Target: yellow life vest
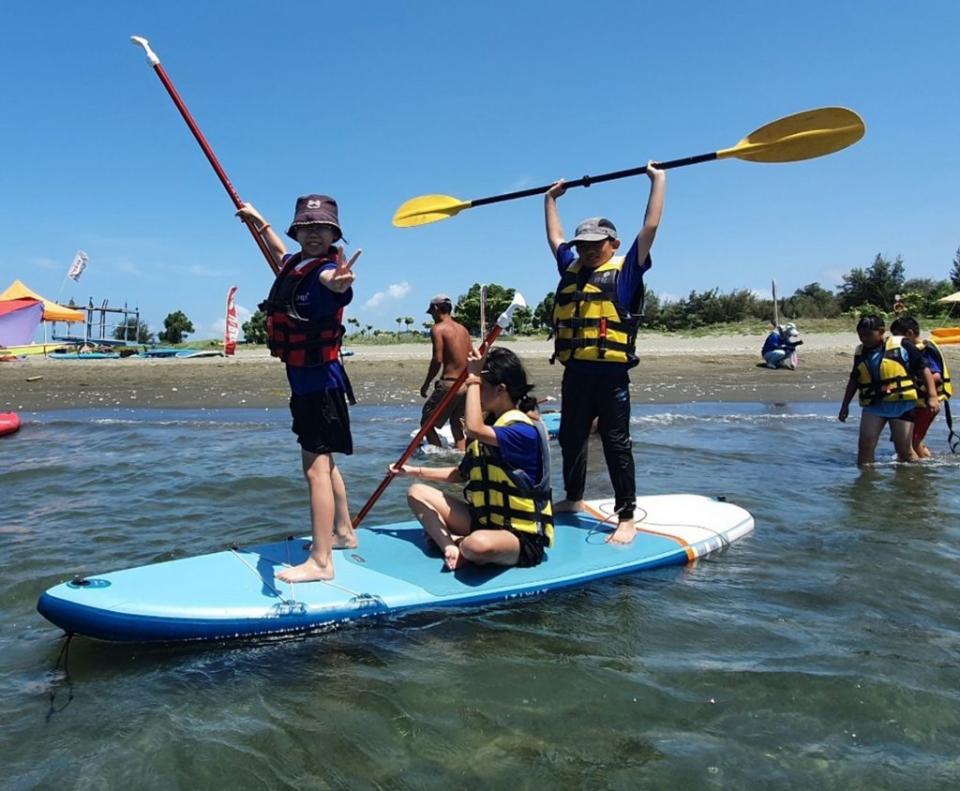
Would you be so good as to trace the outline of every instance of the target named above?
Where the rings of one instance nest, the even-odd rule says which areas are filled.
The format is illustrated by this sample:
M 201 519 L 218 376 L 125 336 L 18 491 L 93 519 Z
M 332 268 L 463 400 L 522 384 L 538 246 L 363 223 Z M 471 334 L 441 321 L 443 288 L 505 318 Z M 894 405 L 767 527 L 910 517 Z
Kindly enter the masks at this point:
M 867 361 L 867 356 L 863 354 L 862 344 L 857 347 L 854 358 L 854 370 L 859 390 L 859 403 L 863 406 L 885 402 L 913 401 L 917 399 L 917 389 L 901 354 L 903 339 L 899 336 L 889 336 L 885 341 L 879 368 L 879 377 L 876 377 Z
M 507 426 L 518 422 L 534 426 L 538 431 L 542 473 L 539 481 L 532 481 L 524 470 L 508 467 L 503 461 L 498 447 L 483 444 L 476 440 L 470 443 L 459 469 L 467 482 L 463 493 L 477 522 L 488 528 L 506 528 L 544 537 L 548 546 L 552 544 L 554 531 L 550 481 L 549 440 L 542 422 L 533 420 L 520 410 L 513 409 L 504 413 L 494 422 L 495 427 Z
M 564 363 L 571 359 L 597 361 L 634 365 L 638 362 L 634 351 L 639 318 L 618 302 L 617 286 L 624 261 L 624 257 L 614 257 L 591 271 L 582 286 L 578 283 L 582 269 L 579 259 L 569 266 L 562 276 L 555 295 L 552 321 L 555 347 L 554 357 Z
M 941 351 L 935 342 L 930 339 L 916 341 L 916 348 L 927 356 L 934 359 L 941 369 L 942 380 L 937 385 L 937 393 L 940 399 L 949 399 L 953 393 L 953 389 L 949 370 Z M 923 381 L 917 381 L 919 401 L 925 399 L 926 393 Z

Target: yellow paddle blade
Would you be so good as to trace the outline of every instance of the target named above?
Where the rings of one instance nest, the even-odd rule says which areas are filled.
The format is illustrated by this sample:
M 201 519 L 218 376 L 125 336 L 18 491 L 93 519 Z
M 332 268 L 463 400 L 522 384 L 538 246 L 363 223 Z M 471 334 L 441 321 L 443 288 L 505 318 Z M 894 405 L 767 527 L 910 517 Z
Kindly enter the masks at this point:
M 854 111 L 839 107 L 831 107 L 811 110 L 784 117 L 759 128 L 741 140 L 734 147 L 717 151 L 717 159 L 731 157 L 756 162 L 786 162 L 803 160 L 818 157 L 844 149 L 861 139 L 866 131 L 863 121 Z
M 471 207 L 471 202 L 461 200 L 451 196 L 443 195 L 423 195 L 409 200 L 402 204 L 395 213 L 393 219 L 393 225 L 397 227 L 410 227 L 428 224 L 453 217 L 462 210 Z

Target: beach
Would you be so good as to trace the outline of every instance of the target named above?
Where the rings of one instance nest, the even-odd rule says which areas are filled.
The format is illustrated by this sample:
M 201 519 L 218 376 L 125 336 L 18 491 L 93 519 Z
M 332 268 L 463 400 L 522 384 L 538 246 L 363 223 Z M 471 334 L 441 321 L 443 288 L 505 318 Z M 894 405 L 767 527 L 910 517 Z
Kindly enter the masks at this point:
M 285 407 L 289 393 L 283 365 L 262 348 L 241 348 L 234 358 L 161 359 L 55 360 L 36 357 L 0 364 L 0 409 L 30 412 L 43 410 L 109 406 L 167 408 Z M 633 403 L 840 401 L 851 364 L 856 336 L 852 333 L 830 333 L 805 335 L 797 371 L 759 367 L 763 335 L 723 335 L 699 337 L 641 332 L 637 346 L 641 362 L 631 373 Z M 345 363 L 360 405 L 421 404 L 419 391 L 430 360 L 431 346 L 426 343 L 357 346 Z M 559 399 L 563 367 L 548 364 L 553 345 L 548 341 L 520 339 L 501 343 L 522 357 L 540 399 Z M 960 364 L 960 356 L 950 347 L 945 348 L 948 363 Z

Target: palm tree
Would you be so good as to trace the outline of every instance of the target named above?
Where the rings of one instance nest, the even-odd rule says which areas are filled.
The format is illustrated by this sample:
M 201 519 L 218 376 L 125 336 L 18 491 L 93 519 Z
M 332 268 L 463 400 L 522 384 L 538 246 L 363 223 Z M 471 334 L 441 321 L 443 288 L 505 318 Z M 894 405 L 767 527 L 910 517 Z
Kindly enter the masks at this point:
M 404 324 L 406 324 L 408 334 L 411 330 L 410 327 L 414 324 L 415 320 L 413 317 L 408 316 L 404 318 Z

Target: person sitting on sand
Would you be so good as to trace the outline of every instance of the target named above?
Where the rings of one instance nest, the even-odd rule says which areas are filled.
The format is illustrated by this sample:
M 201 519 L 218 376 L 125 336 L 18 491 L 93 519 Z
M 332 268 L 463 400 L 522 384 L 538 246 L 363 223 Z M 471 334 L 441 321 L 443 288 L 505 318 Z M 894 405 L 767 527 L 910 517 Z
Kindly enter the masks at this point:
M 266 301 L 260 305 L 267 318 L 268 345 L 272 354 L 284 361 L 291 394 L 292 429 L 301 447 L 302 468 L 309 490 L 312 544 L 306 561 L 277 574 L 277 578 L 290 583 L 332 579 L 335 573 L 331 549 L 357 547 L 357 540 L 350 519 L 345 485 L 332 453 L 352 454 L 352 438 L 346 400 L 353 402 L 352 391 L 340 358 L 343 308 L 352 301 L 353 265 L 362 251 L 358 251 L 347 261 L 341 248 L 334 244 L 343 237 L 339 223 L 337 201 L 325 195 L 307 195 L 297 199 L 294 219 L 286 234 L 300 243 L 301 251 L 288 257 L 284 243 L 252 205 L 246 204 L 236 213 L 251 222 L 273 255 L 280 270 Z
M 933 377 L 924 359 L 912 341 L 896 336 L 885 337 L 885 321 L 878 316 L 868 315 L 861 318 L 856 327 L 861 343 L 855 351 L 853 366 L 838 416 L 840 422 L 845 422 L 849 413 L 849 405 L 854 395 L 858 393 L 862 411 L 859 434 L 857 465 L 862 466 L 874 463 L 876 445 L 886 423 L 890 423 L 891 435 L 899 460 L 904 462 L 917 461 L 918 457 L 913 448 L 913 410 L 918 397 L 915 381 L 923 381 L 928 396 L 927 405 L 936 414 L 940 408 Z
M 550 474 L 549 442 L 544 425 L 526 414 L 536 408 L 536 400 L 528 395 L 532 388 L 519 358 L 512 351 L 497 347 L 482 358 L 474 351 L 469 354 L 465 419 L 466 434 L 472 440 L 459 467 L 430 468 L 405 466 L 391 469 L 395 474 L 440 483 L 465 482 L 464 501 L 422 483 L 412 484 L 407 495 L 409 506 L 427 534 L 443 552 L 446 569 L 455 570 L 464 562 L 525 567 L 538 565 L 544 558 L 546 548 L 552 544 L 554 531 Z M 484 422 L 483 412 L 487 412 L 493 425 Z
M 436 380 L 433 391 L 423 406 L 420 424 L 424 425 L 448 391 L 466 367 L 468 354 L 473 348 L 468 330 L 452 317 L 452 300 L 445 294 L 438 294 L 431 299 L 427 312 L 434 320 L 431 335 L 433 353 L 426 376 L 420 390 L 421 397 L 427 398 L 429 384 L 439 372 L 441 377 Z M 427 442 L 440 448 L 441 442 L 436 430 L 449 421 L 456 448 L 462 452 L 465 448 L 463 422 L 467 388 L 463 387 L 447 406 L 426 435 Z
M 930 371 L 936 386 L 936 394 L 946 409 L 948 424 L 950 420 L 949 407 L 945 403 L 953 393 L 950 373 L 940 349 L 931 339 L 920 339 L 920 325 L 914 317 L 902 316 L 892 322 L 890 329 L 893 334 L 901 336 L 913 343 L 923 356 Z M 922 379 L 916 381 L 918 396 L 914 412 L 913 435 L 912 439 L 914 451 L 919 458 L 928 458 L 933 454 L 923 441 L 937 413 L 928 406 L 928 395 Z
M 798 358 L 796 350 L 798 346 L 802 344 L 795 323 L 789 323 L 785 325 L 777 325 L 768 335 L 761 350 L 761 354 L 767 367 L 771 369 L 782 368 L 793 370 L 797 367 Z

